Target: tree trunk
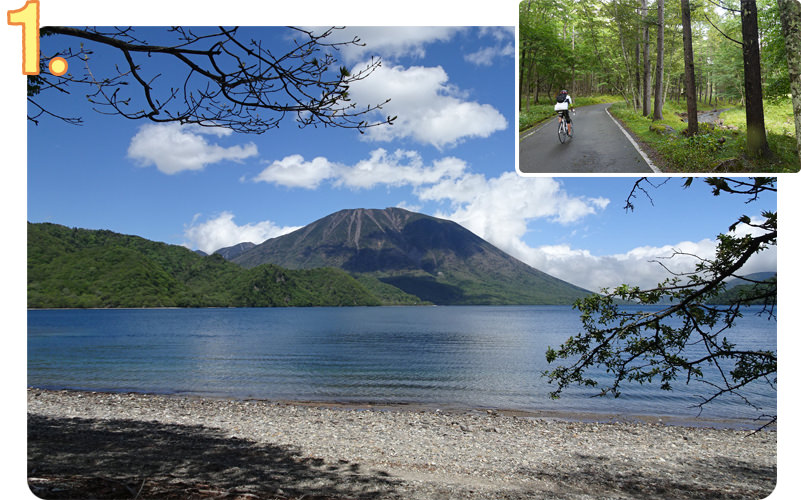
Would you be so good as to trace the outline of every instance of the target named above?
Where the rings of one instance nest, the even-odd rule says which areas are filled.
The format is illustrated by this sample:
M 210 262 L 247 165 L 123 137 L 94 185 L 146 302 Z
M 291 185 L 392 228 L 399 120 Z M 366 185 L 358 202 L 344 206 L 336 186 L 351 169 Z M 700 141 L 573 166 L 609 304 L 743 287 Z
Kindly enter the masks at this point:
M 643 105 L 643 116 L 647 116 L 651 114 L 650 97 L 650 63 L 649 52 L 650 48 L 649 43 L 649 30 L 647 22 L 647 0 L 642 0 L 643 35 L 643 95 L 642 99 Z
M 696 85 L 697 89 L 697 101 L 703 103 L 703 89 L 704 77 L 702 69 L 697 75 Z
M 796 0 L 778 0 L 780 14 L 786 49 L 791 87 L 793 111 L 794 115 L 798 152 L 801 159 L 801 4 Z
M 641 102 L 640 101 L 640 45 L 638 42 L 635 46 L 635 100 L 634 105 L 636 110 L 640 109 Z
M 539 88 L 540 81 L 537 69 L 536 62 L 536 52 L 531 54 L 529 58 L 529 68 L 528 72 L 529 76 L 528 83 L 529 87 L 528 92 L 528 101 L 526 102 L 530 102 L 531 87 L 533 82 L 535 86 L 536 95 L 535 100 L 535 104 L 539 103 L 538 102 Z M 528 103 L 527 104 L 527 111 L 528 109 Z
M 572 68 L 571 66 L 572 72 L 571 85 L 570 90 L 575 93 L 576 89 L 576 67 L 575 69 L 576 60 L 577 59 L 573 58 L 572 63 Z M 575 54 L 575 43 L 576 35 L 575 28 L 575 24 L 573 21 L 572 25 L 571 46 L 571 54 Z
M 746 120 L 747 127 L 746 136 L 746 154 L 751 157 L 764 157 L 769 151 L 765 128 L 762 95 L 758 24 L 756 0 L 741 0 L 741 10 L 744 70 Z
M 687 102 L 688 124 L 687 132 L 690 137 L 698 133 L 697 109 L 697 105 L 695 93 L 695 76 L 692 39 L 691 18 L 689 0 L 681 0 L 682 20 L 684 49 L 685 81 L 684 83 Z
M 653 120 L 662 120 L 663 96 L 664 57 L 664 0 L 658 0 L 658 26 L 657 49 L 657 56 L 656 71 L 654 89 L 654 105 Z
M 518 89 L 518 97 L 519 101 L 518 106 L 518 110 L 521 111 L 523 110 L 523 103 L 524 95 L 523 91 L 524 87 L 524 76 L 522 70 L 519 76 Z M 526 56 L 527 52 L 525 48 L 523 48 L 520 57 L 520 69 L 525 68 L 526 60 Z M 528 111 L 528 103 L 526 108 Z

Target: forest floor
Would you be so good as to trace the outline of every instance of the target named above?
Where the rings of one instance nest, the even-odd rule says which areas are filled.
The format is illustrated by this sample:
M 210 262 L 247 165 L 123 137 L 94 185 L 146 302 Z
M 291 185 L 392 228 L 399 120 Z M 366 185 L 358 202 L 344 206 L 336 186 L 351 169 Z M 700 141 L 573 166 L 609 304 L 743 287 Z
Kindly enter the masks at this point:
M 663 113 L 664 120 L 655 121 L 620 103 L 610 107 L 610 112 L 625 124 L 627 128 L 645 150 L 653 155 L 652 160 L 663 172 L 688 173 L 740 173 L 763 172 L 770 173 L 797 172 L 801 166 L 794 135 L 789 132 L 784 115 L 774 110 L 774 119 L 767 121 L 767 136 L 770 153 L 762 158 L 750 158 L 745 155 L 745 122 L 739 118 L 743 113 L 740 107 L 706 108 L 699 111 L 699 134 L 690 138 L 685 135 L 687 113 L 684 107 L 676 103 L 666 103 Z

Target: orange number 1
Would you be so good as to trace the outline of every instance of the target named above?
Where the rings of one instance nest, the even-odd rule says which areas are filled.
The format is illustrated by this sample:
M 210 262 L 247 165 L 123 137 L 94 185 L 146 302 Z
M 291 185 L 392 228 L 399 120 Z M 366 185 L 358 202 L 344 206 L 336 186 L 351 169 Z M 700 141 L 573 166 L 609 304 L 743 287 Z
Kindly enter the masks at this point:
M 9 25 L 21 25 L 23 34 L 22 49 L 23 60 L 22 61 L 22 72 L 26 75 L 36 75 L 40 74 L 39 65 L 40 52 L 39 47 L 39 0 L 28 0 L 23 8 L 16 10 L 9 10 L 7 14 Z

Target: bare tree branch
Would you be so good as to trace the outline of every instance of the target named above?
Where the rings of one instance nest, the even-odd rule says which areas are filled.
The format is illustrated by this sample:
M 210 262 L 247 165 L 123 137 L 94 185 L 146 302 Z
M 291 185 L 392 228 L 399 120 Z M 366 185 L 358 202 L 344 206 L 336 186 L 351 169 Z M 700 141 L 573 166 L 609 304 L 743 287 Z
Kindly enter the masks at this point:
M 132 120 L 144 119 L 156 122 L 175 122 L 227 128 L 244 133 L 262 133 L 278 126 L 285 118 L 293 118 L 299 127 L 316 126 L 358 129 L 362 134 L 366 128 L 391 124 L 396 117 L 371 118 L 389 99 L 376 103 L 353 103 L 349 95 L 350 85 L 370 76 L 382 63 L 374 58 L 353 74 L 338 62 L 336 54 L 342 47 L 364 44 L 356 37 L 344 42 L 331 42 L 327 40 L 338 28 L 330 28 L 319 34 L 297 28 L 290 29 L 300 37 L 289 51 L 276 55 L 259 40 L 244 40 L 239 28 L 193 29 L 174 27 L 165 32 L 176 40 L 169 44 L 151 44 L 137 37 L 134 28 L 112 28 L 103 30 L 96 28 L 42 27 L 40 36 L 57 36 L 79 40 L 91 45 L 115 49 L 120 59 L 110 74 L 106 68 L 93 69 L 93 52 L 81 45 L 80 50 L 65 49 L 60 52 L 81 59 L 86 67 L 84 76 L 65 75 L 61 77 L 45 74 L 29 81 L 29 89 L 33 88 L 32 105 L 37 111 L 32 120 L 43 114 L 53 115 L 36 100 L 42 91 L 74 85 L 88 86 L 88 100 L 102 113 L 119 115 Z M 170 76 L 158 72 L 150 60 L 156 57 L 165 59 Z
M 740 286 L 728 288 L 727 279 L 739 276 L 739 271 L 752 256 L 777 244 L 777 218 L 775 212 L 765 211 L 761 222 L 743 216 L 729 227 L 729 233 L 719 235 L 715 258 L 706 258 L 679 251 L 656 262 L 668 272 L 668 278 L 651 290 L 622 284 L 612 291 L 579 300 L 575 306 L 581 313 L 583 332 L 571 337 L 557 349 L 548 348 L 546 355 L 549 364 L 558 359 L 571 360 L 568 364 L 546 372 L 549 382 L 557 384 L 552 396 L 557 397 L 570 385 L 598 386 L 599 380 L 584 373 L 592 367 L 605 368 L 609 377 L 596 395 L 620 395 L 624 382 L 644 383 L 659 379 L 662 389 L 672 390 L 671 382 L 682 374 L 687 383 L 693 380 L 703 381 L 715 390 L 703 399 L 698 409 L 727 393 L 737 397 L 747 405 L 756 407 L 743 390 L 755 382 L 762 381 L 775 390 L 776 354 L 769 350 L 737 348 L 725 335 L 742 315 L 744 306 L 754 304 L 761 306 L 760 314 L 767 313 L 767 320 L 774 320 L 777 292 L 776 277 L 765 280 L 747 279 Z M 717 178 L 705 180 L 716 196 L 723 192 L 747 197 L 746 203 L 754 202 L 763 192 L 775 192 L 775 178 L 734 179 Z M 688 257 L 695 260 L 695 271 L 675 271 L 663 262 L 676 257 Z M 647 185 L 660 186 L 641 178 L 635 184 L 627 200 L 627 209 L 632 203 L 632 197 Z M 648 305 L 661 303 L 670 302 L 659 309 L 635 311 L 628 309 L 634 304 Z M 743 236 L 731 232 L 742 224 L 757 230 Z M 713 367 L 716 378 L 704 377 L 704 367 Z M 685 187 L 693 184 L 691 178 L 685 181 Z

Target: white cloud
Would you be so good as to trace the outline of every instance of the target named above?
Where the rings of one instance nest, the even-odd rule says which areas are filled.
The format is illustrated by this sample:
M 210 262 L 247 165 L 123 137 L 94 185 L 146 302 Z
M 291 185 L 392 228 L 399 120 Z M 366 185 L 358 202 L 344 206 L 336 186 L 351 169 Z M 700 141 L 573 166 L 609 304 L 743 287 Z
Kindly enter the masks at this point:
M 644 246 L 634 248 L 623 254 L 601 256 L 593 255 L 588 250 L 574 249 L 566 245 L 544 246 L 532 248 L 522 244 L 512 254 L 521 260 L 542 271 L 593 291 L 598 291 L 602 288 L 612 288 L 621 284 L 635 285 L 644 288 L 651 288 L 669 276 L 667 269 L 675 273 L 684 273 L 693 272 L 698 261 L 695 256 L 706 259 L 714 258 L 717 242 L 709 238 L 694 242 L 686 241 L 671 245 L 659 247 Z M 777 257 L 776 246 L 752 257 L 740 271 L 741 275 L 777 269 Z M 677 251 L 688 255 L 674 255 Z
M 421 205 L 417 204 L 410 204 L 404 200 L 394 204 L 395 207 L 400 208 L 414 212 L 420 212 L 423 208 Z
M 559 182 L 551 178 L 520 178 L 514 173 L 506 173 L 488 180 L 482 175 L 470 174 L 417 188 L 415 193 L 421 201 L 437 201 L 450 203 L 450 208 L 441 210 L 435 215 L 457 222 L 504 251 L 539 270 L 587 289 L 598 292 L 603 287 L 611 288 L 623 283 L 649 288 L 664 280 L 669 274 L 659 262 L 675 273 L 693 272 L 698 261 L 695 256 L 707 259 L 714 258 L 717 242 L 711 238 L 698 241 L 685 241 L 661 247 L 640 246 L 621 254 L 607 255 L 593 255 L 589 250 L 563 245 L 549 245 L 533 246 L 526 242 L 525 236 L 542 221 L 566 225 L 578 223 L 587 217 L 604 211 L 611 200 L 602 197 L 594 198 L 571 195 L 564 190 Z M 777 251 L 774 247 L 753 257 L 741 270 L 742 274 L 776 269 Z M 737 231 L 738 236 L 748 232 L 760 232 L 742 225 Z M 674 255 L 677 251 L 689 255 Z
M 293 155 L 275 161 L 253 179 L 257 182 L 261 181 L 289 187 L 298 187 L 315 190 L 323 181 L 329 180 L 332 185 L 354 189 L 369 189 L 379 185 L 391 186 L 418 185 L 438 182 L 443 179 L 460 176 L 467 168 L 465 162 L 457 158 L 447 157 L 436 160 L 426 166 L 421 156 L 416 151 L 397 150 L 391 153 L 379 148 L 371 152 L 368 158 L 360 161 L 351 166 L 332 162 L 322 156 L 307 162 L 301 155 Z
M 652 287 L 665 279 L 669 273 L 657 262 L 661 260 L 664 265 L 676 272 L 692 271 L 697 261 L 687 256 L 678 256 L 668 259 L 676 250 L 707 257 L 714 254 L 715 242 L 708 239 L 698 242 L 682 242 L 672 246 L 656 247 L 645 246 L 634 248 L 623 254 L 597 256 L 585 249 L 574 249 L 567 245 L 542 246 L 535 248 L 520 246 L 518 258 L 542 271 L 593 291 L 599 291 L 603 288 L 612 288 L 623 283 L 648 288 Z
M 464 57 L 466 61 L 479 66 L 491 66 L 499 58 L 513 56 L 514 54 L 514 45 L 510 43 L 484 47 L 475 52 L 467 54 Z
M 460 175 L 465 171 L 466 165 L 462 160 L 449 157 L 433 161 L 430 166 L 426 166 L 418 153 L 413 151 L 396 150 L 393 154 L 380 148 L 371 152 L 370 157 L 357 163 L 354 167 L 342 168 L 339 172 L 335 184 L 353 188 L 371 188 L 380 184 L 392 186 L 419 185 L 437 182 L 444 178 L 455 177 Z
M 508 172 L 487 180 L 483 175 L 469 174 L 456 179 L 447 179 L 433 185 L 419 188 L 416 193 L 420 200 L 450 202 L 450 209 L 441 211 L 437 215 L 457 222 L 504 250 L 514 255 L 514 251 L 522 245 L 522 239 L 529 229 L 529 224 L 534 220 L 543 219 L 562 224 L 572 223 L 603 210 L 610 203 L 608 199 L 570 196 L 555 179 L 549 178 L 522 178 L 513 172 Z
M 491 37 L 500 42 L 510 39 L 514 40 L 515 34 L 515 26 L 483 26 L 479 28 L 479 37 Z
M 307 163 L 301 155 L 295 154 L 273 162 L 253 180 L 260 181 L 291 187 L 301 187 L 309 189 L 316 189 L 322 181 L 331 177 L 337 169 L 337 165 L 322 157 L 317 157 Z
M 349 41 L 356 35 L 365 46 L 349 45 L 340 47 L 341 53 L 345 61 L 352 63 L 368 58 L 372 55 L 379 55 L 383 60 L 408 56 L 421 58 L 425 56 L 425 44 L 448 40 L 457 33 L 466 29 L 461 27 L 429 27 L 421 26 L 411 27 L 374 26 L 370 27 L 350 27 L 342 31 L 335 31 L 332 35 L 330 40 L 343 41 Z M 320 28 L 314 31 L 321 32 Z
M 173 174 L 188 170 L 202 170 L 205 166 L 227 160 L 236 162 L 258 155 L 256 144 L 251 143 L 227 147 L 209 143 L 202 135 L 213 135 L 219 137 L 230 135 L 230 131 L 224 129 L 195 126 L 183 126 L 177 123 L 168 123 L 164 124 L 144 124 L 131 140 L 128 150 L 128 157 L 135 161 L 141 166 L 155 165 L 162 173 Z
M 468 138 L 485 138 L 497 131 L 504 130 L 508 125 L 506 118 L 493 106 L 467 100 L 468 96 L 455 86 L 448 83 L 448 75 L 442 67 L 429 67 L 415 66 L 407 68 L 384 64 L 368 78 L 351 84 L 351 96 L 356 102 L 373 103 L 383 102 L 387 98 L 391 99 L 380 111 L 382 116 L 398 116 L 393 125 L 371 128 L 366 131 L 365 138 L 376 141 L 389 141 L 401 138 L 409 138 L 421 144 L 432 145 L 439 149 L 455 145 Z
M 239 226 L 233 221 L 234 215 L 226 210 L 215 218 L 198 223 L 199 214 L 195 216 L 192 222 L 184 231 L 184 236 L 187 240 L 183 245 L 189 248 L 198 249 L 210 254 L 217 250 L 240 243 L 249 242 L 259 244 L 268 239 L 292 232 L 300 227 L 281 227 L 270 221 L 266 221 Z
M 539 245 L 531 242 L 531 236 L 541 221 L 570 227 L 594 223 L 592 216 L 600 214 L 609 206 L 609 198 L 571 195 L 556 178 L 521 178 L 513 171 L 491 178 L 471 172 L 467 163 L 459 158 L 445 157 L 427 163 L 416 151 L 398 150 L 391 153 L 380 148 L 371 152 L 369 157 L 350 166 L 336 163 L 320 157 L 308 163 L 297 155 L 273 163 L 266 171 L 273 169 L 271 176 L 263 173 L 256 179 L 281 185 L 317 188 L 324 181 L 331 185 L 355 190 L 374 188 L 378 186 L 412 186 L 415 199 L 400 202 L 395 205 L 417 211 L 423 210 L 426 204 L 434 202 L 443 207 L 431 215 L 455 221 L 511 255 L 542 271 L 593 291 L 614 287 L 623 283 L 651 288 L 668 276 L 660 262 L 675 272 L 692 272 L 698 260 L 690 255 L 705 258 L 714 258 L 716 240 L 685 241 L 658 247 L 642 245 L 623 253 L 611 255 L 595 255 L 589 250 L 569 245 Z M 754 257 L 742 270 L 742 274 L 776 269 L 776 249 L 773 248 Z M 288 169 L 278 176 L 275 165 L 296 165 L 299 170 L 295 175 Z M 741 224 L 736 235 L 757 231 Z M 691 254 L 685 256 L 673 255 L 676 251 Z M 313 170 L 315 175 L 305 173 L 306 168 Z M 751 217 L 757 224 L 761 218 Z M 319 168 L 310 168 L 316 162 Z

